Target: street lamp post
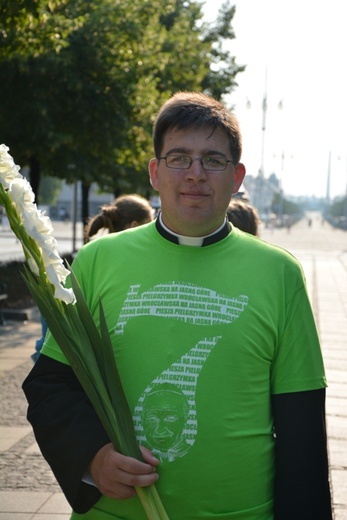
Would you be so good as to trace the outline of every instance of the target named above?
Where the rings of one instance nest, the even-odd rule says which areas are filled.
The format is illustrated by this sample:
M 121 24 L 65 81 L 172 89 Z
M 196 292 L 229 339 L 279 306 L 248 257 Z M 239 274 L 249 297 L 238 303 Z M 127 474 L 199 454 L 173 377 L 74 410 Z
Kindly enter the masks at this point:
M 260 175 L 263 179 L 264 177 L 264 163 L 265 141 L 266 122 L 267 106 L 267 71 L 266 69 L 265 76 L 265 87 L 262 105 L 262 139 L 261 156 L 261 160 Z
M 268 104 L 267 81 L 267 68 L 265 71 L 265 85 L 262 103 L 261 137 L 261 150 L 260 165 L 257 176 L 255 180 L 255 184 L 254 199 L 253 203 L 257 208 L 260 213 L 264 213 L 269 202 L 265 200 L 266 181 L 265 183 L 265 155 L 266 141 L 267 119 Z M 246 108 L 250 109 L 252 105 L 251 100 L 247 97 Z M 281 99 L 276 107 L 280 110 L 283 110 L 283 102 Z M 283 174 L 284 162 L 284 149 L 282 155 L 282 172 Z

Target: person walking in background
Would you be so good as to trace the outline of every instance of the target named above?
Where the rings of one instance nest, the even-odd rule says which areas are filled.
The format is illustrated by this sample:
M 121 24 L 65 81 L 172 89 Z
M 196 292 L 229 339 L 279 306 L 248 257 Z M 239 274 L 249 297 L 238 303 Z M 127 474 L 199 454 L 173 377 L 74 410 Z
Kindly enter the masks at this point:
M 111 204 L 103 205 L 100 212 L 90 219 L 85 229 L 85 241 L 87 242 L 100 236 L 111 233 L 117 232 L 144 224 L 150 222 L 153 218 L 154 211 L 148 200 L 141 196 L 136 194 L 123 195 L 115 199 Z
M 142 447 L 144 462 L 122 455 L 115 450 L 62 352 L 49 333 L 40 358 L 22 385 L 28 401 L 28 419 L 33 427 L 37 441 L 73 509 L 71 520 L 145 520 L 135 488 L 155 484 L 170 520 L 191 520 L 220 518 L 238 520 L 332 520 L 325 424 L 325 375 L 321 349 L 301 267 L 292 255 L 233 227 L 225 216 L 231 197 L 239 190 L 245 175 L 245 168 L 241 161 L 241 134 L 237 120 L 221 103 L 201 93 L 179 92 L 166 102 L 157 115 L 153 135 L 155 155 L 149 162 L 150 182 L 161 198 L 161 212 L 154 222 L 92 241 L 79 251 L 73 263 L 73 269 L 96 320 L 100 293 L 120 374 L 133 418 L 138 441 Z
M 257 210 L 253 206 L 246 202 L 236 198 L 232 198 L 227 210 L 227 217 L 230 222 L 239 229 L 255 236 L 259 236 L 259 231 L 260 219 Z
M 45 320 L 41 314 L 40 313 L 41 331 L 41 336 L 36 342 L 35 346 L 35 350 L 31 357 L 34 363 L 36 362 L 39 356 L 43 346 L 45 339 L 47 331 L 47 325 Z

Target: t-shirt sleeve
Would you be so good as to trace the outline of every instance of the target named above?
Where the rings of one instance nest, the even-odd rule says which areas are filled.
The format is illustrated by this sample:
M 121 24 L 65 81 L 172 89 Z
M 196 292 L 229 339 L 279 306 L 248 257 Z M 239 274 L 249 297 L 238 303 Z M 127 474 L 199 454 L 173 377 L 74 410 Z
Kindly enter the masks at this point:
M 273 394 L 312 390 L 327 387 L 321 349 L 316 326 L 310 302 L 307 293 L 304 283 L 295 292 L 291 300 L 287 303 L 283 331 L 275 351 L 271 369 L 271 388 Z

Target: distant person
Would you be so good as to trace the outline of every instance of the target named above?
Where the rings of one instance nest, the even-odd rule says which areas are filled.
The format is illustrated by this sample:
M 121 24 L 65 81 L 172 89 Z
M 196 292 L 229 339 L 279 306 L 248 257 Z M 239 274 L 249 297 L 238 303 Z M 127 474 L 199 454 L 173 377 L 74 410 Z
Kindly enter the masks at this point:
M 65 207 L 61 207 L 59 210 L 59 217 L 61 221 L 65 222 L 69 222 L 70 217 L 68 212 Z
M 35 364 L 40 354 L 40 352 L 44 343 L 47 330 L 47 326 L 46 322 L 41 314 L 40 313 L 41 331 L 41 336 L 36 342 L 35 347 L 35 351 L 31 356 L 31 358 Z
M 253 206 L 246 202 L 240 199 L 231 199 L 230 203 L 227 210 L 227 218 L 234 226 L 243 231 L 258 237 L 259 232 L 259 228 L 260 220 L 257 210 Z
M 289 215 L 288 218 L 286 220 L 286 225 L 287 233 L 290 233 L 293 223 L 293 221 L 291 217 Z
M 102 206 L 100 212 L 90 219 L 85 229 L 85 241 L 87 242 L 103 235 L 120 231 L 147 223 L 153 220 L 154 212 L 152 207 L 148 200 L 141 196 L 136 194 L 127 194 L 116 198 L 112 203 Z

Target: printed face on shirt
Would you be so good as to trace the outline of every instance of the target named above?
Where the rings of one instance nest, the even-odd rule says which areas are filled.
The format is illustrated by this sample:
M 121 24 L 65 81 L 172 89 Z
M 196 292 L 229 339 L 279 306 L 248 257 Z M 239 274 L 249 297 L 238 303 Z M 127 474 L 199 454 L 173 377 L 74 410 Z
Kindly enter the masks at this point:
M 227 208 L 232 194 L 237 192 L 242 183 L 246 171 L 242 164 L 235 165 L 228 161 L 225 171 L 212 171 L 204 170 L 199 160 L 194 160 L 188 169 L 169 169 L 164 159 L 151 159 L 149 166 L 150 177 L 153 188 L 158 191 L 161 199 L 161 207 L 163 220 L 166 226 L 174 232 L 188 236 L 203 236 L 213 232 L 221 226 L 224 220 Z M 166 157 L 173 154 L 178 155 L 188 155 L 194 159 L 208 156 L 225 158 L 232 160 L 228 137 L 220 131 L 214 131 L 211 135 L 211 127 L 206 127 L 198 129 L 190 128 L 180 130 L 174 129 L 168 130 L 165 136 L 161 157 Z
M 148 441 L 152 447 L 161 450 L 166 450 L 174 448 L 180 442 L 185 424 L 187 419 L 188 411 L 188 407 L 186 399 L 184 395 L 176 389 L 176 391 L 164 391 L 158 390 L 149 395 L 144 402 L 143 419 L 143 423 Z

